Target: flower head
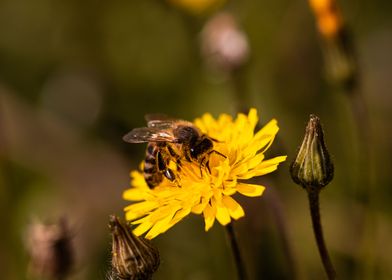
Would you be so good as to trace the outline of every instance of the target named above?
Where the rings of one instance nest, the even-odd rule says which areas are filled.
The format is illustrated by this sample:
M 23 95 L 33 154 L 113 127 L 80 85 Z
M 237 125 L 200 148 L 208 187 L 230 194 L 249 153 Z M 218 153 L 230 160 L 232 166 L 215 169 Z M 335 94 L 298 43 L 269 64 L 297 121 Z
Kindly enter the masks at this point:
M 110 219 L 109 227 L 112 235 L 112 261 L 113 277 L 117 276 L 121 279 L 137 280 L 142 279 L 151 279 L 152 275 L 158 269 L 160 261 L 158 250 L 147 240 L 142 237 L 139 238 L 134 235 L 125 223 L 121 222 L 117 217 L 112 215 Z
M 305 135 L 302 143 L 298 151 L 295 159 L 290 166 L 290 171 L 293 181 L 306 189 L 310 187 L 320 190 L 321 188 L 325 186 L 333 179 L 334 167 L 332 162 L 324 140 L 324 135 L 320 120 L 316 115 L 310 115 L 310 118 L 305 130 Z
M 233 219 L 238 219 L 244 216 L 244 211 L 241 206 L 232 196 L 237 193 L 251 197 L 261 196 L 266 187 L 260 185 L 246 183 L 247 179 L 267 174 L 276 170 L 279 163 L 285 160 L 287 156 L 279 156 L 265 161 L 264 153 L 272 143 L 278 131 L 277 120 L 272 120 L 256 133 L 254 131 L 258 122 L 257 109 L 251 109 L 248 115 L 239 114 L 234 121 L 228 114 L 221 114 L 218 119 L 214 119 L 209 113 L 194 121 L 194 125 L 214 140 L 214 150 L 218 152 L 209 154 L 208 169 L 200 166 L 199 162 L 189 162 L 184 160 L 180 169 L 176 170 L 176 177 L 179 179 L 172 182 L 166 179 L 156 187 L 152 189 L 148 188 L 141 171 L 131 171 L 131 188 L 125 191 L 123 195 L 124 199 L 137 202 L 125 208 L 127 220 L 131 220 L 133 224 L 138 225 L 133 232 L 137 235 L 146 234 L 146 238 L 151 239 L 166 231 L 191 213 L 204 215 L 205 231 L 209 230 L 216 219 L 221 225 L 226 225 Z

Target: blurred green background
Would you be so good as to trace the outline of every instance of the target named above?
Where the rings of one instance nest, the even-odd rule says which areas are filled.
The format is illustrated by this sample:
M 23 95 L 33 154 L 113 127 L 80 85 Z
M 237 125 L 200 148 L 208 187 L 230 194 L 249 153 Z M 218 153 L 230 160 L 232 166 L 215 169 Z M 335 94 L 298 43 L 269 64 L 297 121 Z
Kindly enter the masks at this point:
M 259 1 L 255 0 L 231 1 L 219 8 L 233 14 L 248 38 L 250 53 L 248 62 L 241 72 L 241 88 L 236 87 L 231 78 L 221 71 L 211 70 L 200 55 L 200 32 L 213 13 L 195 15 L 161 0 L 68 1 L 52 0 L 0 0 L 0 222 L 0 279 L 27 279 L 28 256 L 24 244 L 27 227 L 34 218 L 49 222 L 65 216 L 70 224 L 76 261 L 71 279 L 104 279 L 110 261 L 110 237 L 107 225 L 109 214 L 123 215 L 122 210 L 128 203 L 122 200 L 122 193 L 129 185 L 129 170 L 136 169 L 144 154 L 144 146 L 124 143 L 121 138 L 131 128 L 145 126 L 144 114 L 158 112 L 190 120 L 206 112 L 236 114 L 236 93 L 241 92 L 249 105 L 258 109 L 263 124 L 272 118 L 278 118 L 280 129 L 279 136 L 268 156 L 287 154 L 289 159 L 275 173 L 261 178 L 262 183 L 269 187 L 261 198 L 239 198 L 247 215 L 236 223 L 239 239 L 251 279 L 292 279 L 276 216 L 283 219 L 299 279 L 321 279 L 325 276 L 311 230 L 306 194 L 300 187 L 291 182 L 288 168 L 302 139 L 309 113 L 317 114 L 323 122 L 327 144 L 335 164 L 335 179 L 321 194 L 321 208 L 326 240 L 340 279 L 392 279 L 392 246 L 388 239 L 392 236 L 391 174 L 392 54 L 392 3 L 388 1 L 341 1 L 342 12 L 353 33 L 361 71 L 360 84 L 369 114 L 369 125 L 359 127 L 371 135 L 366 144 L 371 148 L 367 162 L 360 161 L 363 150 L 347 94 L 331 86 L 325 78 L 321 42 L 316 30 L 315 21 L 306 1 Z M 161 267 L 153 279 L 235 279 L 235 271 L 223 228 L 218 224 L 205 234 L 202 217 L 192 215 L 153 241 L 161 252 Z

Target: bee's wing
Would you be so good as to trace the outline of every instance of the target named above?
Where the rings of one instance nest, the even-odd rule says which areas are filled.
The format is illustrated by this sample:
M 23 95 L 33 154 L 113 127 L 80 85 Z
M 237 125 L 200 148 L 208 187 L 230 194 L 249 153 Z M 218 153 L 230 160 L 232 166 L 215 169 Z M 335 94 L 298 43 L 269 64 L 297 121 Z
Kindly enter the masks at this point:
M 132 143 L 156 142 L 174 142 L 174 137 L 171 133 L 170 131 L 165 131 L 161 129 L 142 127 L 144 128 L 136 128 L 131 131 L 124 136 L 123 139 L 125 142 Z
M 146 114 L 145 117 L 146 122 L 149 123 L 151 121 L 167 120 L 171 120 L 174 119 L 165 114 L 159 113 L 153 113 L 151 114 Z
M 177 120 L 173 119 L 163 120 L 153 119 L 155 120 L 150 120 L 147 125 L 148 125 L 148 129 L 149 128 L 164 130 L 168 130 L 172 129 L 176 126 Z

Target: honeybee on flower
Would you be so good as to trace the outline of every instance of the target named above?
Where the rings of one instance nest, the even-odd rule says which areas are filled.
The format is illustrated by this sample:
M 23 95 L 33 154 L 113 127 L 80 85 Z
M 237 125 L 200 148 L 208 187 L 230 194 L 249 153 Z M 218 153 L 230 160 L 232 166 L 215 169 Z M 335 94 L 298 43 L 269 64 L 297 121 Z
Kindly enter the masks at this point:
M 148 142 L 143 169 L 145 181 L 150 188 L 154 188 L 161 183 L 164 177 L 172 181 L 177 180 L 174 172 L 169 166 L 173 160 L 177 165 L 178 170 L 182 164 L 182 158 L 190 162 L 194 161 L 199 163 L 201 177 L 202 175 L 202 168 L 207 168 L 210 172 L 209 163 L 209 157 L 212 153 L 216 153 L 224 157 L 226 156 L 213 149 L 213 141 L 218 141 L 200 132 L 200 130 L 190 122 L 181 120 L 171 119 L 164 115 L 154 116 L 156 115 L 147 115 L 148 127 L 135 128 L 123 137 L 123 140 L 130 143 L 143 143 Z
M 279 156 L 266 160 L 264 154 L 272 143 L 279 129 L 274 118 L 261 129 L 255 133 L 255 128 L 259 120 L 256 109 L 251 109 L 248 114 L 238 114 L 235 120 L 227 114 L 221 114 L 216 120 L 208 113 L 193 121 L 193 127 L 208 139 L 216 139 L 220 141 L 212 141 L 214 153 L 207 154 L 208 166 L 208 172 L 201 173 L 200 161 L 194 160 L 181 160 L 181 168 L 170 169 L 178 180 L 162 180 L 155 188 L 150 188 L 144 177 L 143 172 L 139 170 L 131 171 L 131 187 L 123 192 L 123 199 L 135 202 L 125 208 L 126 219 L 136 226 L 133 234 L 140 235 L 145 234 L 146 238 L 151 239 L 166 231 L 191 213 L 202 214 L 204 218 L 206 232 L 210 229 L 216 220 L 223 225 L 227 225 L 232 219 L 237 220 L 245 215 L 243 207 L 231 197 L 236 193 L 251 197 L 261 196 L 265 188 L 261 185 L 246 183 L 248 179 L 270 173 L 276 170 L 279 163 L 285 160 L 287 156 Z

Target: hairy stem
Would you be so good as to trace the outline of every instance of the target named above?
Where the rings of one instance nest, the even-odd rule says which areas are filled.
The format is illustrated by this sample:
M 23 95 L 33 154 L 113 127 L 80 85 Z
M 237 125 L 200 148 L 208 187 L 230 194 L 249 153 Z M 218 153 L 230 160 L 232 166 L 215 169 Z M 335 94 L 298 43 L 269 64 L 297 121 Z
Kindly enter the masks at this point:
M 312 220 L 313 229 L 320 256 L 325 270 L 328 276 L 328 279 L 336 279 L 337 277 L 336 273 L 331 261 L 325 242 L 322 229 L 321 222 L 319 204 L 319 190 L 314 189 L 310 185 L 307 189 L 311 216 Z

